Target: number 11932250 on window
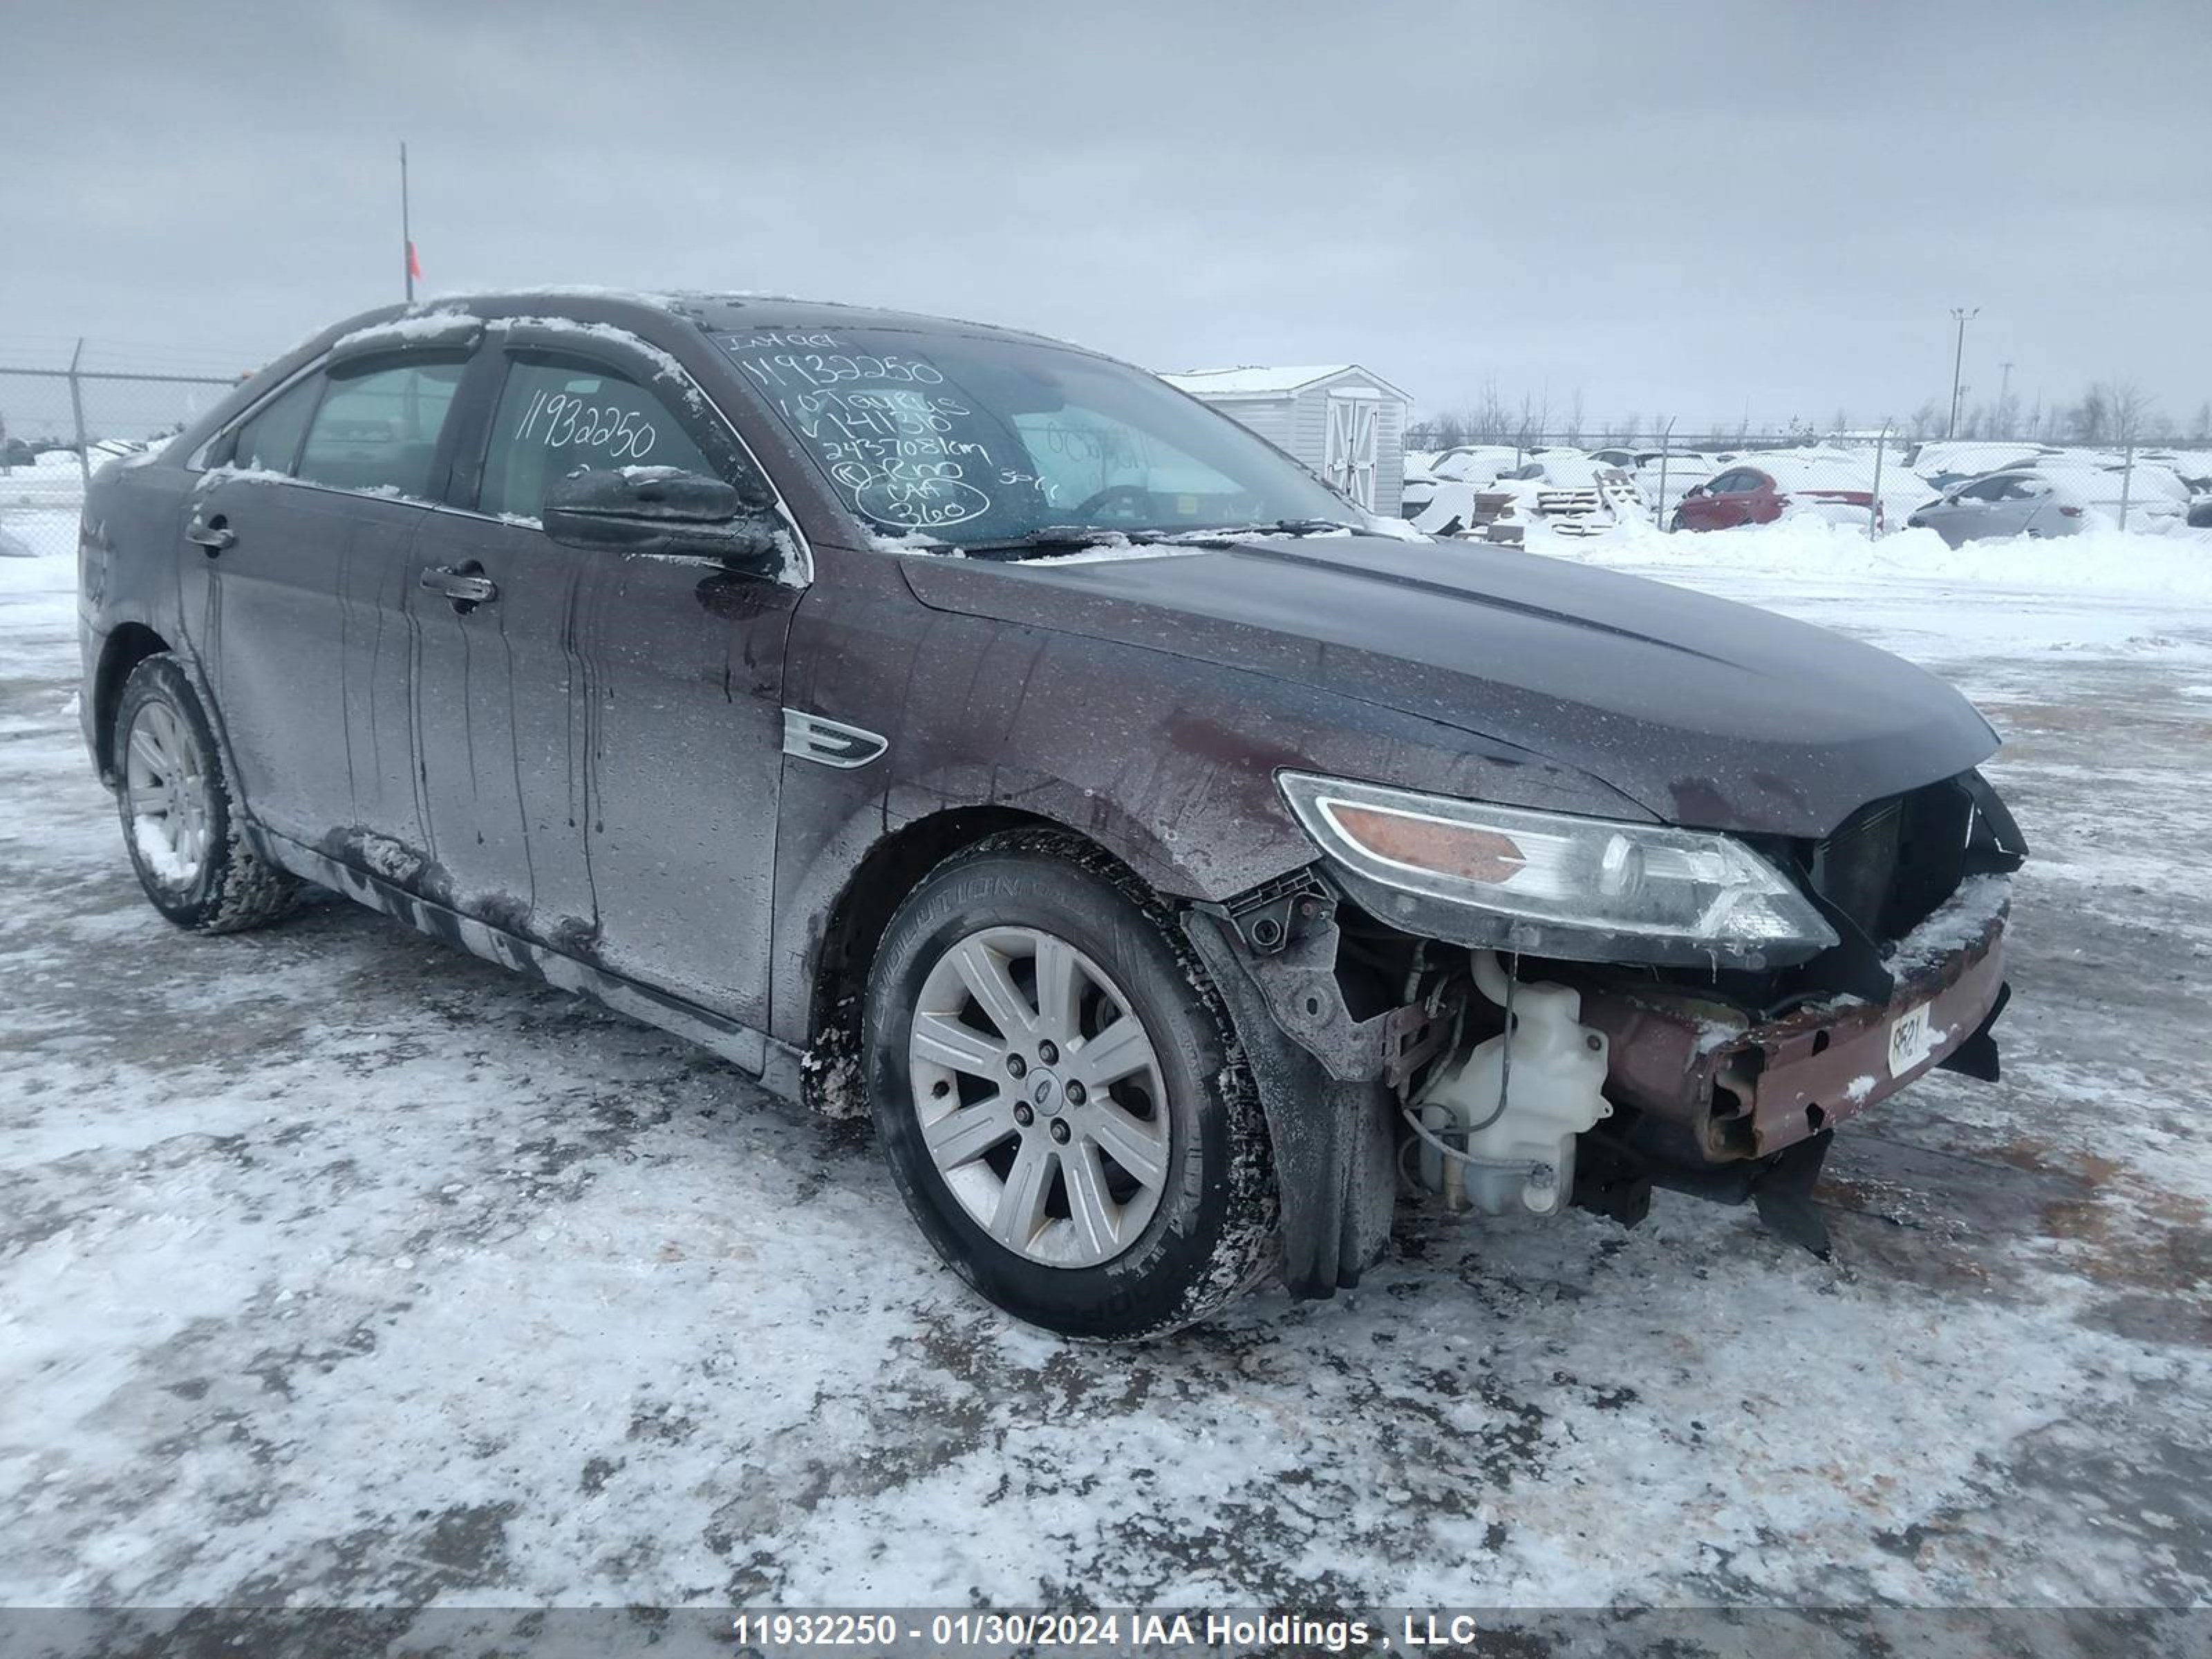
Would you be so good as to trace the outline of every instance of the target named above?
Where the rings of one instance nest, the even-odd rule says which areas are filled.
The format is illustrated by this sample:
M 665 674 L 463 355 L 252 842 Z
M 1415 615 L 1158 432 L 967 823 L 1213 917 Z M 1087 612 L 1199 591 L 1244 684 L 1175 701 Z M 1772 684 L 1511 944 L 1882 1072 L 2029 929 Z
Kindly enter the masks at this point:
M 1134 1337 L 1199 1320 L 1274 1272 L 1301 1297 L 1356 1284 L 1405 1205 L 1528 1217 L 1585 1206 L 1632 1224 L 1657 1184 L 1742 1202 L 1808 1245 L 1824 1242 L 1809 1191 L 1834 1127 L 1937 1066 L 1993 1079 L 2015 825 L 1978 771 L 1996 737 L 1948 687 L 1877 651 L 1755 610 L 1516 551 L 1433 542 L 1367 515 L 1258 437 L 1148 374 L 1085 350 L 994 328 L 798 301 L 544 293 L 452 300 L 339 324 L 270 367 L 160 451 L 94 479 L 81 544 L 84 732 L 148 898 L 176 925 L 210 934 L 276 922 L 308 883 L 704 1044 L 774 1091 L 871 1112 L 898 1190 L 931 1244 L 980 1291 L 1022 1318 L 1078 1335 Z

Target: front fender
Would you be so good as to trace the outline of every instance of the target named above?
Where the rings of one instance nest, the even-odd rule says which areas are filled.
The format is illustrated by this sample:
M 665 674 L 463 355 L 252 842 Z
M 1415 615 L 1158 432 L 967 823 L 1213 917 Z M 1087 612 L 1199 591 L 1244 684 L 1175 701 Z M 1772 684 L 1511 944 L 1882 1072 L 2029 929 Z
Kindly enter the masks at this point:
M 1475 799 L 1632 819 L 1649 814 L 1589 775 L 1443 723 L 1254 671 L 1012 621 L 932 610 L 916 601 L 896 574 L 896 556 L 824 549 L 822 574 L 795 618 L 787 692 L 789 707 L 881 737 L 881 754 L 857 768 L 794 754 L 784 763 L 777 852 L 775 1035 L 805 1042 L 822 939 L 841 896 L 878 845 L 941 814 L 998 811 L 1049 823 L 1085 836 L 1170 900 L 1219 902 L 1311 863 L 1317 853 L 1282 800 L 1274 777 L 1285 768 L 1329 773 Z M 909 887 L 925 870 L 899 868 L 895 877 Z

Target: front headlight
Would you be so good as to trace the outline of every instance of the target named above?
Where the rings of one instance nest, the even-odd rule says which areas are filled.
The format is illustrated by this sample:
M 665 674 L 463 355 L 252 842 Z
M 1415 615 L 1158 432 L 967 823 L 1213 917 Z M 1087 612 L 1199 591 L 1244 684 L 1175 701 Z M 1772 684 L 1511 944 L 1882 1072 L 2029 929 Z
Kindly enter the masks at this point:
M 1804 959 L 1838 943 L 1833 931 L 1794 882 L 1746 844 L 1725 834 L 1645 825 L 1492 805 L 1291 771 L 1278 775 L 1285 799 L 1363 903 L 1382 917 L 1459 942 L 1588 960 L 1702 963 L 1757 968 Z

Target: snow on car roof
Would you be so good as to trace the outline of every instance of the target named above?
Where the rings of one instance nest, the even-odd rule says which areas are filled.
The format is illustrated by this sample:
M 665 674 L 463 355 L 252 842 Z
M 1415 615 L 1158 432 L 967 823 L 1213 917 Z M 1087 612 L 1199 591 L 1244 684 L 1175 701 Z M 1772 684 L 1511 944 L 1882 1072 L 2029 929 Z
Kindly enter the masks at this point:
M 744 290 L 653 292 L 572 284 L 477 290 L 439 295 L 355 320 L 355 327 L 375 325 L 430 313 L 487 313 L 544 300 L 640 307 L 687 317 L 711 333 L 760 333 L 876 329 L 916 332 L 986 335 L 1100 354 L 1032 331 L 969 320 L 831 301 Z

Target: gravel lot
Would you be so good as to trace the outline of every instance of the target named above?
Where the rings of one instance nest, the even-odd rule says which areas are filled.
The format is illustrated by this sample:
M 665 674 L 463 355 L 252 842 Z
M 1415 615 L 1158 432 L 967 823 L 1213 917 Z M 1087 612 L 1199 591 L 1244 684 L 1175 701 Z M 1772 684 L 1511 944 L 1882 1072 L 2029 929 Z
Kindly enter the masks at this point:
M 2212 738 L 2212 612 L 2180 603 L 1673 570 L 1872 635 L 1954 676 L 2009 737 L 1994 774 L 2038 852 L 2021 881 L 2002 1085 L 1933 1079 L 1846 1130 L 1828 1167 L 1839 1255 L 1825 1265 L 1762 1233 L 1751 1214 L 1662 1194 L 1634 1233 L 1577 1213 L 1553 1224 L 1402 1223 L 1392 1261 L 1332 1304 L 1261 1297 L 1220 1325 L 1139 1350 L 1082 1348 L 1007 1324 L 934 1263 L 863 1137 L 768 1103 L 710 1057 L 330 901 L 264 934 L 204 940 L 174 933 L 140 899 L 76 735 L 70 562 L 0 563 L 0 1603 L 1125 1602 L 2200 1607 L 2212 1594 L 2212 1160 L 2204 1149 L 2212 889 L 2203 845 Z

